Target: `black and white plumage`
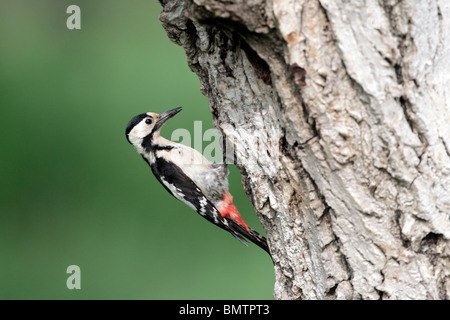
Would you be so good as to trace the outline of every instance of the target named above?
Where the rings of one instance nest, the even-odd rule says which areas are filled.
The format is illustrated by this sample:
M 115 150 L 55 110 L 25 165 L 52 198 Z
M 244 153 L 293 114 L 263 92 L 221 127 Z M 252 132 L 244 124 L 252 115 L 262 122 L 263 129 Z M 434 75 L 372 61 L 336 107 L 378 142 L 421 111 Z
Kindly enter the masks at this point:
M 266 239 L 250 228 L 240 216 L 232 201 L 232 197 L 228 191 L 227 169 L 226 164 L 220 165 L 213 165 L 199 152 L 187 146 L 167 140 L 160 135 L 160 129 L 167 120 L 179 112 L 182 108 L 176 108 L 160 114 L 150 112 L 137 115 L 131 119 L 126 128 L 126 138 L 135 148 L 145 161 L 149 164 L 154 175 L 169 193 L 186 204 L 206 219 L 221 228 L 226 230 L 243 243 L 245 238 L 255 243 L 270 254 Z

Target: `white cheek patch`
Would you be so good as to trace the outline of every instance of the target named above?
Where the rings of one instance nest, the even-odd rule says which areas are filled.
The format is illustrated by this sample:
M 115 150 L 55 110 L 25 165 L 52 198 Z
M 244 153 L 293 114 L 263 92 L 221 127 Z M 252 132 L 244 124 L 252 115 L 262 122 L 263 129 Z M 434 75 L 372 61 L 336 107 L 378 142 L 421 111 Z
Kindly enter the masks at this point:
M 152 125 L 149 125 L 145 123 L 145 120 L 143 120 L 131 130 L 129 136 L 132 137 L 137 137 L 142 138 L 150 134 L 153 127 Z

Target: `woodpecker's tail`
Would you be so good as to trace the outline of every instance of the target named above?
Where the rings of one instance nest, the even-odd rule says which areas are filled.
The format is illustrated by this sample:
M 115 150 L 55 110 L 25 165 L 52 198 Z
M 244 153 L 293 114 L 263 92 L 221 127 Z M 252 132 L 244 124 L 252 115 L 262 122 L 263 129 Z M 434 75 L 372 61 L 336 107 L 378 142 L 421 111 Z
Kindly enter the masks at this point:
M 242 236 L 257 245 L 264 250 L 270 255 L 270 253 L 266 238 L 262 236 L 257 232 L 254 230 L 250 228 L 246 228 L 237 223 L 233 220 L 228 218 L 226 218 L 230 228 L 231 229 L 240 236 Z
M 217 208 L 222 217 L 227 221 L 231 230 L 230 232 L 240 241 L 245 244 L 245 243 L 240 236 L 242 236 L 254 243 L 263 249 L 270 254 L 266 238 L 262 236 L 257 232 L 249 227 L 245 221 L 243 220 L 234 204 L 232 195 L 228 192 L 226 192 Z

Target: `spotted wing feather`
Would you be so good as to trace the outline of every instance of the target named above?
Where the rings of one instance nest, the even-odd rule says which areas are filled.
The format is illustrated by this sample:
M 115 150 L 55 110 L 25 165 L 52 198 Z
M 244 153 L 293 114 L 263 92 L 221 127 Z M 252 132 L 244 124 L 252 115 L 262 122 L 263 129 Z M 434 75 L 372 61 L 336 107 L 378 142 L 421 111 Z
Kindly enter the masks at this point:
M 176 198 L 188 205 L 207 220 L 228 231 L 240 241 L 245 244 L 244 240 L 230 227 L 228 221 L 223 218 L 215 207 L 206 197 L 192 180 L 176 165 L 162 158 L 156 158 L 154 162 L 150 165 L 153 172 L 163 186 Z

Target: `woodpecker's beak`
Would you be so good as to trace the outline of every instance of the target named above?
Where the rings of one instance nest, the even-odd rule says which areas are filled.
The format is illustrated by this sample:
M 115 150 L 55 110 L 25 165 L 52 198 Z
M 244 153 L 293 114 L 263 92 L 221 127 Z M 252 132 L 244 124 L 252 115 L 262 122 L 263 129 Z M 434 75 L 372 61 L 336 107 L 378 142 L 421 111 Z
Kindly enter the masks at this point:
M 167 111 L 160 114 L 158 119 L 156 122 L 154 130 L 156 129 L 160 129 L 166 121 L 174 116 L 183 109 L 180 107 L 179 107 Z

